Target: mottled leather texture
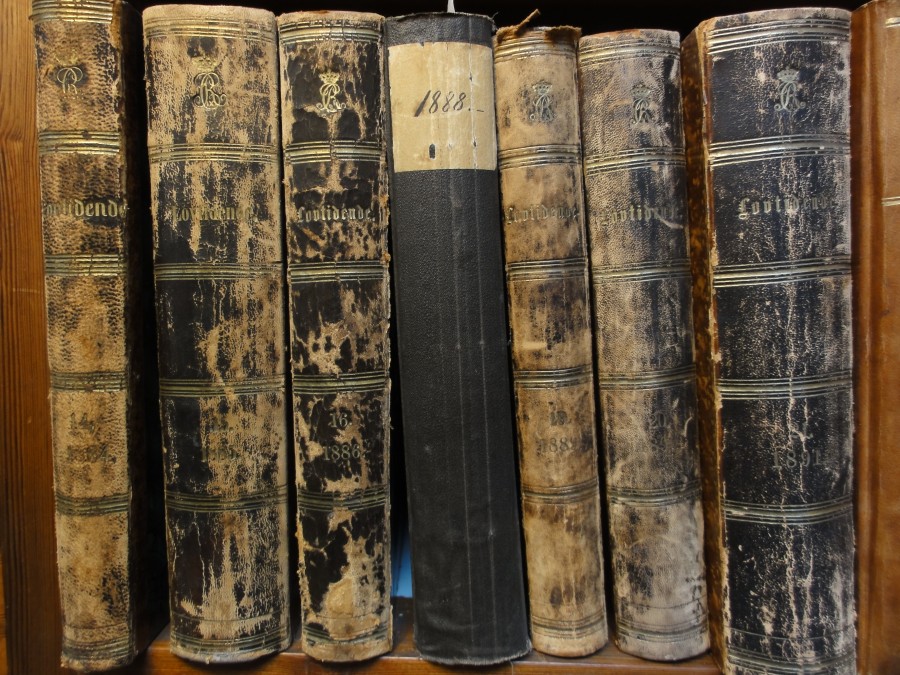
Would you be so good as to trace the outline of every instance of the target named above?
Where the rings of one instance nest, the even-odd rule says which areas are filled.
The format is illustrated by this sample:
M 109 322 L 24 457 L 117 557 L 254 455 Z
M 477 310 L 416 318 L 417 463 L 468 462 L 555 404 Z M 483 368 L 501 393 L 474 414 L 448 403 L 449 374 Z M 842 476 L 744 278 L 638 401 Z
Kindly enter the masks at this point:
M 171 611 L 170 646 L 176 655 L 202 662 L 245 661 L 286 648 L 291 639 L 288 603 L 288 444 L 285 378 L 286 358 L 276 31 L 274 14 L 256 9 L 171 5 L 148 8 L 144 13 L 145 62 L 149 118 L 148 140 L 155 247 L 154 253 Z
M 853 223 L 855 447 L 857 499 L 858 671 L 867 675 L 900 672 L 897 638 L 900 633 L 900 473 L 896 461 L 900 436 L 900 385 L 895 365 L 900 361 L 900 328 L 897 303 L 900 293 L 893 262 L 900 253 L 900 155 L 895 153 L 896 140 L 900 134 L 900 82 L 895 71 L 900 59 L 900 0 L 877 0 L 864 5 L 852 14 L 851 43 L 851 119 Z
M 425 659 L 442 663 L 479 665 L 506 661 L 529 652 L 518 512 L 511 391 L 507 337 L 497 170 L 465 168 L 395 172 L 392 163 L 391 180 L 393 274 L 412 563 L 415 645 Z M 442 80 L 449 63 L 431 73 L 432 81 L 399 82 L 391 55 L 394 47 L 458 40 L 453 48 L 465 51 L 477 35 L 479 50 L 460 62 L 492 77 L 488 18 L 463 15 L 424 15 L 385 20 L 390 123 L 396 123 L 394 106 L 400 87 L 419 86 L 422 94 Z M 461 109 L 456 119 L 475 128 L 475 110 Z M 476 155 L 476 142 L 496 147 L 496 137 L 472 138 L 471 157 Z M 476 102 L 480 114 L 493 114 L 492 100 Z M 430 141 L 443 149 L 439 134 Z M 389 139 L 389 156 L 394 163 L 392 144 Z
M 531 634 L 534 649 L 560 656 L 587 656 L 608 641 L 602 545 L 590 309 L 576 74 L 577 29 L 511 27 L 499 31 L 494 55 L 501 197 L 521 491 Z
M 851 336 L 849 120 L 849 14 L 841 9 L 778 9 L 713 19 L 701 24 L 685 42 L 682 53 L 698 379 L 700 448 L 703 459 L 710 617 L 714 657 L 727 673 L 812 669 L 825 674 L 855 672 Z
M 660 30 L 634 30 L 586 36 L 579 43 L 579 75 L 584 143 L 584 165 L 596 349 L 615 614 L 615 640 L 621 650 L 644 658 L 671 661 L 695 656 L 708 650 L 708 642 L 702 512 L 696 427 L 697 412 L 691 307 L 691 282 L 687 241 L 679 34 Z
M 388 492 L 390 431 L 388 227 L 388 199 L 383 86 L 383 17 L 373 14 L 331 11 L 290 13 L 278 18 L 280 52 L 291 351 L 302 625 L 300 638 L 302 651 L 315 658 L 331 661 L 361 661 L 389 651 L 392 643 L 390 537 Z
M 159 631 L 166 619 L 161 463 L 156 448 L 158 436 L 152 310 L 152 280 L 149 275 L 150 224 L 146 188 L 145 116 L 141 82 L 140 15 L 122 2 L 92 4 L 60 1 L 35 5 L 33 14 L 37 70 L 37 100 L 45 270 L 56 517 L 57 556 L 62 617 L 61 665 L 78 670 L 104 670 L 128 664 Z

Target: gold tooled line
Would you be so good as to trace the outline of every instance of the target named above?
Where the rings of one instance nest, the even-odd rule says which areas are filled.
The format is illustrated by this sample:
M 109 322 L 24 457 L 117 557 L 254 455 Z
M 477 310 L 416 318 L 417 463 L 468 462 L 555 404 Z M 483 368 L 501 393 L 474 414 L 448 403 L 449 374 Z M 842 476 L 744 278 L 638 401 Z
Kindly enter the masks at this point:
M 570 368 L 537 371 L 527 370 L 518 370 L 513 372 L 514 386 L 526 389 L 554 389 L 575 386 L 592 382 L 593 374 L 591 365 L 583 365 Z
M 900 17 L 889 17 L 885 22 L 885 28 L 895 28 L 900 27 Z
M 820 396 L 852 389 L 852 373 L 848 369 L 819 375 L 788 378 L 756 379 L 719 379 L 718 384 L 719 395 L 724 400 L 788 399 Z
M 523 502 L 528 502 L 556 506 L 574 504 L 595 499 L 599 500 L 599 479 L 595 477 L 585 482 L 559 487 L 537 486 L 521 483 L 521 494 Z
M 676 643 L 691 640 L 703 634 L 707 629 L 707 624 L 702 618 L 684 627 L 657 628 L 635 623 L 621 617 L 617 616 L 616 625 L 617 631 L 623 635 L 647 642 L 664 643 Z M 623 599 L 626 603 L 628 599 Z
M 317 395 L 375 392 L 383 391 L 389 385 L 389 376 L 387 370 L 363 373 L 349 373 L 338 375 L 294 375 L 292 382 L 292 392 L 296 395 L 308 394 Z
M 694 383 L 695 369 L 693 362 L 672 368 L 661 370 L 628 373 L 608 372 L 598 372 L 598 387 L 601 391 L 614 390 L 636 390 L 659 389 Z
M 52 276 L 72 277 L 89 276 L 119 276 L 124 274 L 126 270 L 126 263 L 124 257 L 119 254 L 77 254 L 73 255 L 61 254 L 47 254 L 44 259 L 44 269 L 45 275 Z
M 841 19 L 813 18 L 804 19 L 779 20 L 739 26 L 725 27 L 709 30 L 707 38 L 707 50 L 710 55 L 722 52 L 758 47 L 765 44 L 804 41 L 824 42 L 831 41 L 849 41 L 849 21 Z
M 895 197 L 887 197 L 882 199 L 882 205 L 886 207 L 900 206 L 900 195 Z
M 531 146 L 501 150 L 498 153 L 498 161 L 500 169 L 520 168 L 545 165 L 568 164 L 577 164 L 581 161 L 580 145 L 554 144 L 555 145 Z
M 305 637 L 310 638 L 317 643 L 344 644 L 352 644 L 372 640 L 378 640 L 386 638 L 388 634 L 387 625 L 381 624 L 374 629 L 365 632 L 351 637 L 336 637 L 322 630 L 313 628 L 307 624 L 303 624 L 302 630 Z
M 183 634 L 179 632 L 177 627 L 172 627 L 170 635 L 170 641 L 175 644 L 183 645 L 193 653 L 199 656 L 210 655 L 220 656 L 224 653 L 233 653 L 243 651 L 253 651 L 278 647 L 288 639 L 288 629 L 286 625 L 280 624 L 260 634 L 241 637 L 233 637 L 217 639 L 211 638 L 200 638 Z M 201 618 L 194 618 L 199 625 L 206 620 Z
M 332 40 L 342 40 L 367 43 L 382 43 L 382 31 L 376 24 L 350 23 L 338 20 L 334 21 L 324 19 L 320 21 L 309 21 L 282 23 L 278 29 L 280 43 L 284 46 L 290 46 L 295 44 L 317 42 Z
M 298 510 L 321 512 L 331 512 L 337 510 L 357 511 L 374 508 L 382 508 L 387 504 L 388 491 L 386 486 L 377 486 L 372 488 L 349 494 L 334 494 L 309 492 L 298 487 L 297 492 L 297 504 Z
M 836 256 L 832 258 L 825 258 L 740 265 L 720 265 L 715 267 L 712 274 L 713 284 L 716 289 L 720 288 L 789 283 L 824 278 L 846 276 L 851 274 L 851 265 L 849 256 Z
M 680 486 L 651 489 L 630 488 L 607 485 L 607 494 L 610 505 L 619 505 L 637 508 L 649 507 L 654 508 L 692 502 L 700 498 L 701 494 L 701 489 L 699 481 L 691 480 Z
M 352 281 L 381 280 L 385 279 L 388 273 L 388 266 L 381 260 L 375 261 L 359 260 L 357 261 L 339 261 L 319 263 L 312 263 L 294 262 L 288 264 L 288 279 L 291 284 L 314 283 L 321 281 Z
M 283 375 L 275 375 L 245 379 L 217 381 L 167 378 L 159 378 L 159 393 L 161 397 L 186 398 L 219 397 L 229 395 L 253 395 L 277 392 L 283 393 L 285 388 L 285 379 Z
M 576 45 L 573 43 L 549 41 L 542 35 L 527 35 L 506 40 L 494 47 L 494 62 L 496 63 L 523 58 L 535 57 L 558 56 L 566 58 L 574 58 L 576 54 Z
M 642 282 L 662 280 L 673 280 L 690 277 L 690 264 L 687 258 L 657 261 L 650 261 L 624 266 L 598 266 L 590 268 L 594 286 L 599 287 L 607 283 L 632 282 Z
M 167 489 L 164 497 L 166 509 L 199 513 L 224 513 L 228 512 L 254 510 L 286 504 L 288 493 L 287 484 L 275 488 L 234 497 L 210 494 L 193 494 L 180 492 Z
M 607 41 L 602 44 L 589 44 L 582 40 L 579 45 L 578 62 L 581 67 L 586 67 L 607 62 L 616 62 L 638 58 L 680 58 L 680 48 L 670 42 L 634 39 L 626 40 Z
M 550 635 L 577 637 L 593 632 L 596 628 L 606 623 L 606 613 L 605 608 L 592 614 L 575 619 L 565 619 L 553 617 L 542 617 L 532 614 L 531 621 L 533 629 L 540 629 L 538 632 Z
M 683 150 L 671 147 L 660 146 L 641 149 L 632 149 L 609 155 L 593 155 L 584 157 L 584 172 L 586 177 L 592 177 L 601 174 L 622 171 L 630 171 L 648 168 L 653 168 L 659 165 L 671 165 L 677 167 L 683 167 L 686 162 Z
M 131 656 L 136 652 L 133 640 L 133 633 L 128 622 L 124 621 L 113 624 L 109 624 L 102 626 L 91 626 L 95 629 L 115 629 L 108 631 L 116 636 L 108 639 L 91 641 L 79 640 L 62 636 L 62 642 L 61 651 L 70 658 L 82 661 L 116 660 Z
M 509 282 L 524 280 L 551 280 L 564 278 L 587 277 L 587 260 L 581 257 L 557 260 L 523 261 L 506 264 L 506 274 Z
M 237 624 L 251 622 L 258 622 L 270 620 L 276 615 L 272 612 L 268 612 L 260 614 L 241 617 L 229 618 L 212 618 L 206 617 L 200 618 L 176 609 L 170 609 L 171 616 L 176 617 L 187 622 L 197 622 L 223 624 Z
M 82 392 L 86 391 L 105 392 L 120 392 L 127 388 L 128 378 L 124 371 L 91 372 L 69 373 L 51 371 L 50 376 L 51 389 L 55 391 L 71 391 Z
M 816 663 L 807 663 L 799 664 L 771 658 L 769 654 L 762 654 L 734 646 L 730 643 L 726 650 L 725 662 L 740 671 L 766 673 L 770 675 L 830 675 L 834 673 L 850 671 L 855 663 L 855 654 L 852 650 L 826 660 L 819 659 Z M 763 637 L 768 642 L 775 640 L 780 640 L 789 644 L 795 644 L 800 641 L 788 638 L 777 638 L 770 635 L 763 636 L 753 632 L 741 630 L 729 625 L 726 630 L 730 633 L 736 633 L 757 637 Z M 841 633 L 850 629 L 841 629 L 832 633 Z M 823 640 L 827 639 L 828 635 L 817 638 Z
M 64 495 L 57 492 L 55 497 L 56 511 L 59 515 L 74 516 L 102 516 L 111 514 L 128 512 L 130 504 L 130 493 L 121 493 L 96 497 L 80 497 Z
M 88 131 L 45 131 L 38 134 L 38 147 L 40 155 L 59 154 L 118 155 L 122 149 L 120 134 L 116 132 Z
M 238 39 L 242 41 L 255 41 L 276 44 L 276 33 L 274 20 L 271 26 L 253 22 L 223 19 L 190 19 L 163 17 L 144 19 L 144 38 L 148 41 L 153 39 L 170 37 L 213 38 Z
M 849 155 L 850 148 L 848 136 L 838 134 L 823 134 L 821 135 L 804 135 L 769 137 L 744 141 L 713 143 L 709 149 L 709 166 L 716 167 L 751 162 L 777 160 L 789 158 L 825 156 L 842 156 Z
M 851 496 L 843 496 L 836 499 L 811 504 L 785 505 L 754 504 L 727 499 L 723 500 L 723 510 L 726 521 L 732 521 L 774 525 L 798 526 L 818 524 L 852 516 L 853 503 Z
M 334 141 L 293 143 L 286 145 L 284 149 L 285 161 L 287 165 L 294 165 L 324 162 L 341 161 L 376 162 L 385 161 L 386 153 L 386 147 L 379 142 L 335 140 Z
M 162 144 L 149 146 L 148 150 L 150 163 L 194 161 L 214 161 L 248 163 L 278 164 L 280 160 L 280 153 L 275 146 L 254 144 L 224 143 L 205 143 L 199 142 L 190 144 Z
M 33 22 L 37 23 L 49 21 L 59 21 L 85 23 L 97 23 L 102 24 L 111 22 L 113 17 L 113 3 L 107 0 L 33 0 L 31 18 Z
M 282 266 L 280 261 L 265 264 L 223 263 L 200 262 L 182 263 L 159 263 L 154 266 L 154 277 L 157 282 L 174 281 L 229 281 L 263 279 L 274 275 L 280 277 Z

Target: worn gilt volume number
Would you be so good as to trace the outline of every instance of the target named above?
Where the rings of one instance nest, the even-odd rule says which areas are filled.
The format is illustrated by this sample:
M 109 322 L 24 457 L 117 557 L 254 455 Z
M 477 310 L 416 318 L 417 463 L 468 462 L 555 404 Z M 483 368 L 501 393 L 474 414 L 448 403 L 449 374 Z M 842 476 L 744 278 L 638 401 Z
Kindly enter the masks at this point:
M 579 30 L 565 27 L 546 29 L 500 29 L 494 55 L 505 257 L 518 437 L 523 523 L 532 639 L 536 650 L 563 656 L 583 656 L 597 650 L 607 642 L 591 333 L 575 58 Z
M 389 324 L 387 165 L 383 118 L 383 18 L 374 14 L 346 12 L 296 12 L 278 18 L 280 51 L 291 357 L 302 624 L 301 649 L 314 658 L 331 661 L 363 660 L 389 651 L 392 639 L 388 484 L 390 427 Z
M 615 639 L 621 650 L 649 659 L 677 660 L 701 654 L 708 648 L 707 615 L 700 484 L 691 303 L 691 283 L 685 217 L 685 164 L 681 114 L 679 34 L 655 29 L 599 34 L 582 38 L 579 45 L 582 127 L 585 141 L 584 168 L 593 288 L 597 368 L 604 452 L 615 613 Z
M 698 375 L 700 449 L 703 454 L 711 638 L 715 657 L 725 672 L 856 673 L 854 596 L 851 295 L 850 269 L 849 14 L 841 9 L 778 9 L 718 18 L 702 23 L 683 44 L 683 73 L 689 185 L 690 230 Z
M 285 379 L 284 284 L 281 220 L 276 26 L 272 13 L 253 9 L 170 5 L 148 8 L 144 13 L 145 62 L 149 113 L 149 148 L 155 247 L 155 274 L 170 588 L 170 647 L 178 656 L 202 662 L 246 661 L 285 648 L 290 642 L 288 595 L 288 447 Z
M 162 542 L 162 494 L 158 456 L 153 445 L 156 420 L 151 309 L 152 293 L 149 266 L 150 230 L 143 168 L 146 163 L 140 74 L 140 15 L 125 3 L 95 0 L 36 0 L 33 5 L 37 74 L 37 116 L 49 360 L 58 571 L 62 622 L 61 665 L 78 670 L 104 670 L 125 665 L 153 638 L 165 621 L 165 554 Z

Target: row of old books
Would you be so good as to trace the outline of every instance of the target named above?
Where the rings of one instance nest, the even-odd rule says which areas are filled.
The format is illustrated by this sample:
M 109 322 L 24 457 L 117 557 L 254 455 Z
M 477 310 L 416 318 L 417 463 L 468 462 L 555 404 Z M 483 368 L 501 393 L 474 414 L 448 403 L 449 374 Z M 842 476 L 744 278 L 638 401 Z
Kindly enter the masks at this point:
M 411 534 L 416 646 L 426 659 L 449 664 L 497 664 L 536 649 L 560 656 L 590 655 L 608 641 L 604 555 L 610 560 L 614 637 L 622 650 L 650 659 L 682 660 L 709 649 L 727 672 L 852 672 L 855 667 L 850 141 L 850 14 L 826 8 L 784 9 L 710 19 L 684 41 L 668 30 L 638 30 L 581 37 L 578 28 L 534 28 L 532 19 L 497 32 L 487 17 L 452 13 L 392 17 L 346 12 L 272 13 L 240 7 L 161 5 L 139 14 L 118 0 L 34 0 L 42 193 L 64 665 L 101 670 L 128 663 L 167 619 L 174 653 L 201 662 L 245 661 L 286 648 L 291 642 L 291 519 L 296 520 L 302 647 L 311 657 L 333 662 L 368 659 L 391 650 L 389 450 L 392 424 L 402 430 Z M 855 100 L 868 100 L 874 85 L 859 72 L 882 62 L 881 42 L 858 39 Z M 886 13 L 883 34 L 900 25 L 896 0 L 875 0 L 858 14 Z M 391 386 L 399 390 L 399 410 L 390 408 Z

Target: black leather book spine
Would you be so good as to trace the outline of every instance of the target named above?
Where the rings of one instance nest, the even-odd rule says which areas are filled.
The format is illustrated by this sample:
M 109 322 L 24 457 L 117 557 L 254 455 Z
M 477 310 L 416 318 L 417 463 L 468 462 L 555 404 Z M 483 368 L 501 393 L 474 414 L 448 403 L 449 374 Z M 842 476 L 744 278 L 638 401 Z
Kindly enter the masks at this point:
M 415 645 L 425 659 L 448 664 L 490 664 L 521 656 L 529 650 L 520 542 L 498 186 L 492 55 L 492 22 L 481 16 L 429 14 L 387 19 L 386 24 L 393 253 L 399 367 L 413 572 Z

